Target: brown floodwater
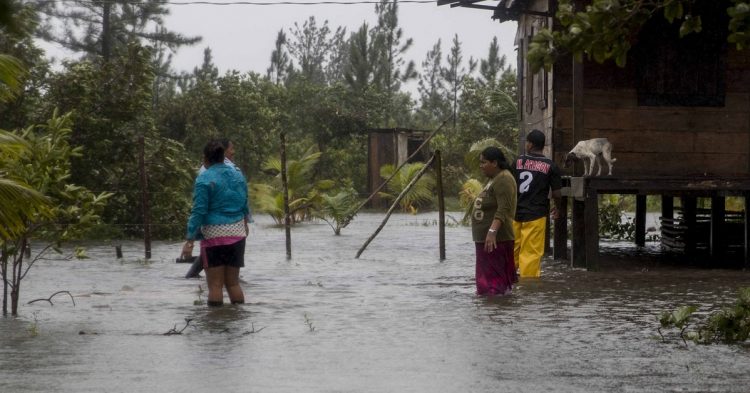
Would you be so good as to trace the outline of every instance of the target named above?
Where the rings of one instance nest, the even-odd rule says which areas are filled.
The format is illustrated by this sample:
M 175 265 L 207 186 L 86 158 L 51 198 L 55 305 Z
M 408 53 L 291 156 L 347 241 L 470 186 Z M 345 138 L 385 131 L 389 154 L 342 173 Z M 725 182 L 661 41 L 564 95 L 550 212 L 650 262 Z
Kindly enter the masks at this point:
M 639 250 L 625 243 L 602 242 L 607 268 L 597 273 L 569 267 L 566 262 L 544 260 L 542 280 L 521 280 L 510 296 L 487 299 L 475 296 L 473 247 L 468 227 L 447 227 L 447 261 L 438 261 L 436 214 L 396 215 L 358 260 L 355 253 L 381 221 L 382 214 L 363 213 L 337 237 L 325 222 L 302 224 L 292 230 L 293 258 L 286 261 L 283 229 L 272 226 L 268 218 L 260 216 L 249 237 L 243 278 L 247 304 L 213 309 L 194 304 L 205 285 L 202 279 L 183 279 L 188 266 L 174 262 L 182 244 L 174 242 L 154 243 L 151 261 L 144 262 L 141 242 L 123 242 L 124 259 L 116 260 L 114 245 L 88 244 L 88 260 L 41 260 L 25 279 L 19 317 L 0 317 L 0 392 L 186 392 L 203 391 L 292 392 L 747 392 L 750 388 L 750 349 L 745 345 L 685 345 L 672 334 L 663 343 L 657 332 L 659 312 L 687 304 L 699 305 L 702 315 L 734 302 L 738 288 L 750 286 L 750 272 L 684 267 L 673 261 L 665 265 L 655 258 L 656 243 Z M 75 307 L 67 295 L 54 296 L 52 306 L 45 302 L 26 304 L 31 299 L 46 298 L 60 289 L 75 295 Z M 192 320 L 180 335 L 163 335 L 172 329 L 182 330 L 186 319 Z

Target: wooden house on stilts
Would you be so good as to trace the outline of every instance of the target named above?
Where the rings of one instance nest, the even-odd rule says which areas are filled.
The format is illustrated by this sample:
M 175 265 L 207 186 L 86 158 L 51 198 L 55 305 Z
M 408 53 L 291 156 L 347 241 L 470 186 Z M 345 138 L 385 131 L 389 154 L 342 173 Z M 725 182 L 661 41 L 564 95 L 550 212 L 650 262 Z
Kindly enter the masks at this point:
M 710 262 L 714 266 L 750 267 L 750 224 L 746 214 L 750 207 L 750 50 L 742 51 L 727 43 L 728 27 L 727 9 L 732 3 L 726 0 L 696 2 L 693 12 L 702 16 L 702 31 L 679 38 L 679 23 L 670 24 L 661 16 L 651 18 L 634 38 L 625 67 L 619 68 L 611 62 L 600 64 L 586 59 L 580 64 L 570 56 L 559 58 L 550 70 L 531 73 L 526 57 L 531 39 L 542 27 L 557 28 L 557 0 L 502 0 L 498 1 L 438 0 L 437 4 L 490 10 L 495 20 L 517 22 L 518 82 L 521 139 L 532 128 L 543 130 L 547 136 L 546 153 L 561 164 L 566 154 L 578 141 L 596 137 L 607 137 L 614 145 L 613 156 L 617 158 L 613 176 L 583 177 L 579 168 L 567 172 L 571 186 L 565 201 L 572 204 L 572 248 L 568 253 L 567 220 L 555 223 L 553 249 L 555 258 L 572 258 L 573 265 L 596 269 L 599 262 L 598 199 L 601 194 L 636 194 L 636 245 L 645 245 L 646 196 L 661 197 L 662 244 L 665 249 Z M 725 197 L 739 197 L 745 207 L 737 212 L 727 212 Z M 580 10 L 592 1 L 581 0 L 573 3 Z

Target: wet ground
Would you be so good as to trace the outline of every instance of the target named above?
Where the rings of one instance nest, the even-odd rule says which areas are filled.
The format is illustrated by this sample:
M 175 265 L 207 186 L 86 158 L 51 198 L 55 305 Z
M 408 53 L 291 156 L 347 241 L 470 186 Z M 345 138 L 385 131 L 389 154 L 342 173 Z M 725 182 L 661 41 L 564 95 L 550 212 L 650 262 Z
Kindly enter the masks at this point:
M 152 261 L 143 262 L 141 242 L 123 243 L 125 258 L 117 260 L 113 245 L 88 245 L 89 260 L 44 260 L 34 266 L 24 284 L 19 318 L 0 318 L 0 392 L 194 392 L 198 391 L 287 392 L 747 392 L 750 385 L 750 349 L 746 346 L 684 344 L 673 337 L 665 344 L 657 334 L 657 314 L 684 304 L 696 304 L 704 314 L 735 301 L 737 287 L 750 286 L 750 271 L 679 268 L 654 262 L 655 244 L 639 251 L 624 243 L 602 243 L 607 262 L 605 271 L 593 272 L 570 268 L 566 263 L 544 260 L 542 280 L 521 280 L 511 296 L 489 299 L 475 297 L 473 247 L 468 227 L 447 227 L 447 261 L 438 261 L 436 214 L 396 215 L 358 260 L 353 256 L 382 219 L 382 214 L 362 214 L 337 237 L 324 221 L 293 228 L 293 260 L 285 259 L 283 229 L 272 227 L 270 221 L 260 216 L 249 237 L 243 280 L 248 305 L 211 309 L 193 302 L 205 297 L 203 280 L 182 278 L 188 265 L 173 263 L 182 245 L 174 242 L 154 244 Z M 60 289 L 75 295 L 75 307 L 67 295 L 55 295 L 53 307 L 46 302 L 24 303 L 37 298 L 46 298 Z M 163 335 L 169 331 L 184 329 L 180 335 Z

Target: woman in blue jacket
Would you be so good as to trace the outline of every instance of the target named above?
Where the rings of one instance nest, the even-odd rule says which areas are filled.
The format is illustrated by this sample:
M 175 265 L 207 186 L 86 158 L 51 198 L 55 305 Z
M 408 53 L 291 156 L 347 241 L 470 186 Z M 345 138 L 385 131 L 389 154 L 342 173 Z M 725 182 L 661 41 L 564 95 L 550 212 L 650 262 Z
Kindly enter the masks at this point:
M 187 230 L 187 240 L 183 248 L 183 258 L 192 255 L 193 242 L 200 239 L 201 257 L 206 274 L 208 289 L 208 306 L 219 306 L 223 305 L 223 290 L 225 286 L 232 304 L 244 303 L 244 295 L 239 283 L 239 269 L 244 266 L 245 239 L 248 233 L 248 197 L 246 180 L 241 172 L 224 163 L 224 148 L 219 141 L 211 141 L 204 148 L 204 164 L 207 169 L 196 178 L 193 193 L 193 204 Z

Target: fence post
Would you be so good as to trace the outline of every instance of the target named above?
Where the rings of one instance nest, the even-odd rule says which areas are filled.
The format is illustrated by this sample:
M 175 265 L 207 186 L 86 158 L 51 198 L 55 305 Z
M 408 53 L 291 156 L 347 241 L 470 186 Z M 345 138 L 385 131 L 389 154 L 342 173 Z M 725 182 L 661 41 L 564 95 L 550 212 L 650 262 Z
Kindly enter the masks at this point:
M 436 182 L 438 198 L 439 222 L 439 253 L 441 261 L 446 259 L 445 244 L 445 211 L 444 194 L 442 176 L 442 166 L 441 151 L 437 150 L 434 154 L 435 160 Z
M 289 201 L 288 188 L 287 173 L 286 150 L 286 142 L 285 133 L 283 130 L 280 135 L 280 139 L 281 145 L 280 149 L 281 161 L 281 176 L 283 197 L 284 213 L 284 219 L 286 246 L 286 255 L 287 259 L 291 259 L 292 255 L 291 244 L 290 213 L 289 208 Z

